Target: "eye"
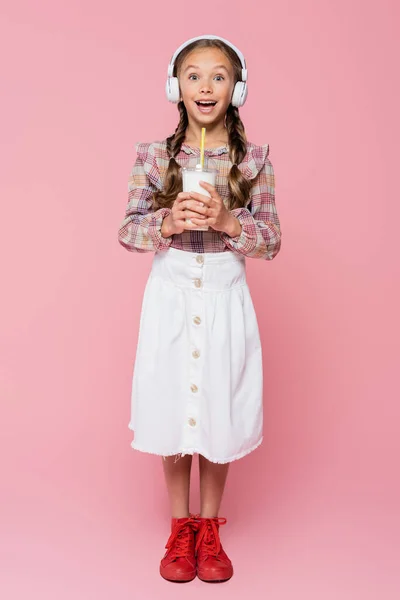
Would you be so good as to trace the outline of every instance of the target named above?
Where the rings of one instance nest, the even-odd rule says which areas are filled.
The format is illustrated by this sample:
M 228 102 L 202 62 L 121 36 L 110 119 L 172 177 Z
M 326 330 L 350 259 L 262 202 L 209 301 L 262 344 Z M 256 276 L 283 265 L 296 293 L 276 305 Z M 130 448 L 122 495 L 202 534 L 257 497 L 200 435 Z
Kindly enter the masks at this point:
M 196 77 L 197 79 L 197 75 L 195 74 L 191 74 L 190 76 L 189 74 L 189 79 L 193 78 L 191 77 Z
M 215 77 L 220 79 L 218 80 L 224 80 L 224 77 L 222 75 L 218 75 Z

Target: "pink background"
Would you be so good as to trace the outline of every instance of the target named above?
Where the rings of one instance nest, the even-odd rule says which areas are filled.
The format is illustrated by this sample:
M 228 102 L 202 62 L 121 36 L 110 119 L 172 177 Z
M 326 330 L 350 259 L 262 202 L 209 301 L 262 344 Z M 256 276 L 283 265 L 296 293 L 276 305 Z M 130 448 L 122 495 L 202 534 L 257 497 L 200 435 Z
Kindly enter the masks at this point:
M 398 164 L 399 150 L 398 3 L 342 0 L 209 3 L 151 3 L 38 0 L 34 1 L 3 2 L 0 14 L 2 70 L 1 176 L 2 244 L 0 596 L 5 599 L 106 599 L 210 597 L 326 600 L 395 599 L 399 598 L 399 373 Z M 186 586 L 169 585 L 157 573 L 169 529 L 169 512 L 160 459 L 131 451 L 128 426 L 131 380 L 142 294 L 153 255 L 128 254 L 116 241 L 127 199 L 127 184 L 136 142 L 163 138 L 175 129 L 178 110 L 163 97 L 167 63 L 175 48 L 188 38 L 205 33 L 226 36 L 244 52 L 249 66 L 249 100 L 241 112 L 250 141 L 269 144 L 276 177 L 276 198 L 283 231 L 282 251 L 272 263 L 248 260 L 248 276 L 260 322 L 265 358 L 265 442 L 258 451 L 232 465 L 221 512 L 229 521 L 220 534 L 237 572 L 229 584 L 213 587 L 196 580 Z M 197 510 L 197 482 L 193 482 L 193 510 Z

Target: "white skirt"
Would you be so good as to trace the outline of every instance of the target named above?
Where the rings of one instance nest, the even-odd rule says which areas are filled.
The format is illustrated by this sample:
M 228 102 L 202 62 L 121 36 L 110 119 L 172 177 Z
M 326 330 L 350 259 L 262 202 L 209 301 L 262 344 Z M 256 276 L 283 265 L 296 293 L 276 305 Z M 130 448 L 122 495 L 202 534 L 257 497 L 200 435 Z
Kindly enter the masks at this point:
M 154 254 L 152 267 L 144 293 L 133 376 L 131 418 L 129 427 L 134 433 L 133 449 L 163 456 L 180 455 L 199 453 L 212 462 L 225 463 L 243 457 L 261 444 L 263 423 L 263 385 L 262 352 L 258 324 L 246 277 L 246 264 L 244 256 L 231 252 L 198 254 L 173 248 Z

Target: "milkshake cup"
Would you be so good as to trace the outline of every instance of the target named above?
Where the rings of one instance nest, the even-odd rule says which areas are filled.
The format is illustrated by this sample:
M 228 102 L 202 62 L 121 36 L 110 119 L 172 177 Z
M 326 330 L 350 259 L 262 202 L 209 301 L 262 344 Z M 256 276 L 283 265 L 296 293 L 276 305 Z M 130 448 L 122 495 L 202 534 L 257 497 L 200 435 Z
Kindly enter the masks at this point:
M 218 169 L 214 166 L 215 164 L 210 158 L 202 168 L 200 164 L 186 166 L 182 168 L 182 172 L 183 192 L 196 192 L 210 197 L 210 195 L 206 189 L 200 186 L 199 182 L 203 181 L 215 186 Z M 208 231 L 210 226 L 198 226 L 195 230 L 202 231 Z M 191 223 L 191 219 L 186 219 L 186 223 Z

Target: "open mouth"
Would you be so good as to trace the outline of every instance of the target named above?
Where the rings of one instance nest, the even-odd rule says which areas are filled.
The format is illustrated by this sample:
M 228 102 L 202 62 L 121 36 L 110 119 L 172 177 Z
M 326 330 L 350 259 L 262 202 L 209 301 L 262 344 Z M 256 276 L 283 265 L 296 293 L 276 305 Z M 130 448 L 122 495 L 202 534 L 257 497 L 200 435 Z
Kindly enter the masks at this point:
M 196 101 L 196 103 L 200 112 L 204 113 L 208 113 L 212 112 L 213 109 L 217 103 L 216 101 Z
M 216 105 L 216 101 L 196 101 L 196 104 L 199 106 L 209 107 L 210 106 L 214 106 Z

